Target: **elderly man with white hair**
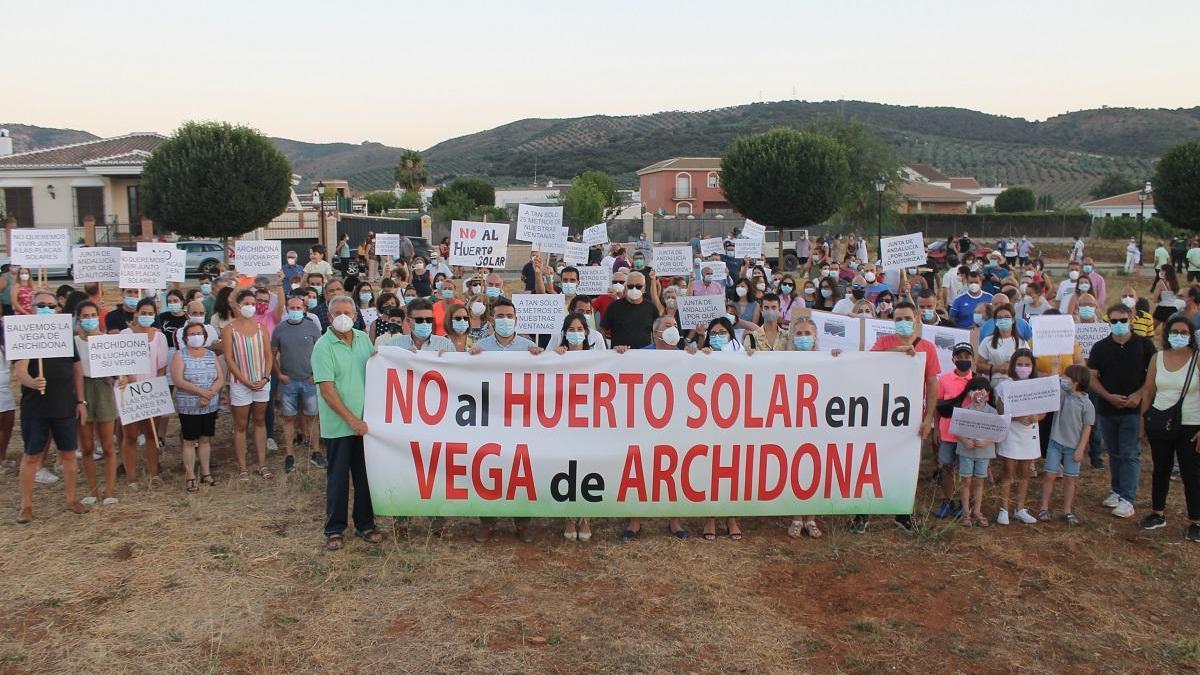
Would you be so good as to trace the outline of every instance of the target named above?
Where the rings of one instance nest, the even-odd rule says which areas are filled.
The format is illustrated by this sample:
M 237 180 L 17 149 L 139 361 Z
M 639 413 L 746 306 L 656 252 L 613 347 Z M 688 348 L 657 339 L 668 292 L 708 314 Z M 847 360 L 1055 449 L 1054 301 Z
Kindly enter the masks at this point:
M 651 344 L 651 337 L 655 320 L 662 312 L 658 294 L 658 285 L 653 270 L 648 278 L 640 272 L 631 272 L 627 274 L 624 289 L 624 296 L 611 302 L 603 315 L 601 327 L 610 338 L 613 347 L 623 346 L 639 349 Z
M 327 550 L 338 550 L 344 546 L 343 532 L 347 524 L 347 501 L 349 497 L 349 481 L 353 479 L 354 497 L 352 514 L 356 535 L 370 543 L 382 542 L 383 534 L 376 530 L 365 465 L 363 439 L 369 429 L 364 419 L 366 362 L 375 351 L 367 334 L 353 327 L 356 311 L 355 303 L 349 296 L 339 295 L 330 299 L 328 306 L 330 329 L 315 344 L 312 355 L 313 380 L 318 386 L 318 409 L 321 435 L 326 449 L 327 474 L 325 535 Z

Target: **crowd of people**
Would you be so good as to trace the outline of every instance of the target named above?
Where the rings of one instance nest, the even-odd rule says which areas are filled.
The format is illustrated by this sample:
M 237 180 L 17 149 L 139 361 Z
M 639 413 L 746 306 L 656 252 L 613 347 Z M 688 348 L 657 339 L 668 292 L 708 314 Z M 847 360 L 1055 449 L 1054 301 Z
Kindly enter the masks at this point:
M 737 258 L 731 236 L 717 253 L 702 256 L 699 234 L 691 239 L 694 270 L 687 276 L 659 276 L 653 268 L 653 246 L 646 240 L 592 247 L 588 265 L 603 267 L 611 282 L 605 294 L 579 294 L 580 268 L 534 253 L 520 272 L 524 292 L 564 294 L 562 329 L 551 335 L 519 335 L 516 308 L 497 270 L 452 268 L 441 250 L 427 257 L 408 248 L 399 259 L 380 258 L 365 241 L 357 265 L 339 277 L 318 244 L 304 260 L 290 250 L 279 275 L 250 278 L 227 272 L 160 293 L 125 289 L 117 306 L 106 306 L 96 283 L 50 290 L 31 287 L 28 271 L 10 266 L 0 277 L 4 313 L 69 314 L 76 320 L 76 356 L 14 361 L 10 375 L 21 385 L 20 523 L 31 521 L 34 483 L 62 482 L 68 509 L 77 513 L 118 503 L 118 476 L 126 484 L 120 498 L 162 487 L 160 455 L 177 432 L 186 492 L 214 485 L 212 443 L 219 414 L 231 415 L 237 481 L 272 480 L 276 474 L 268 453 L 282 451 L 282 472 L 294 472 L 299 448 L 327 475 L 326 546 L 340 550 L 350 517 L 356 535 L 371 543 L 384 539 L 372 511 L 363 452 L 366 362 L 381 347 L 476 354 L 489 351 L 674 350 L 692 354 L 822 350 L 813 311 L 888 320 L 895 328 L 866 349 L 925 355 L 925 410 L 919 429 L 935 460 L 938 504 L 930 515 L 972 527 L 1080 521 L 1074 500 L 1083 465 L 1109 470 L 1111 492 L 1101 503 L 1120 519 L 1135 515 L 1143 447 L 1149 447 L 1154 474 L 1148 513 L 1139 522 L 1145 530 L 1164 527 L 1167 497 L 1174 476 L 1182 483 L 1188 517 L 1185 538 L 1200 543 L 1200 382 L 1193 383 L 1200 323 L 1200 287 L 1180 284 L 1177 263 L 1161 242 L 1154 254 L 1157 275 L 1147 296 L 1140 294 L 1130 278 L 1102 275 L 1079 237 L 1065 253 L 1066 273 L 1056 280 L 1026 237 L 982 253 L 965 234 L 947 241 L 947 268 L 888 269 L 869 254 L 866 239 L 850 236 L 797 241 L 798 269 L 773 269 L 763 257 Z M 1059 379 L 1062 405 L 1057 413 L 1013 417 L 1007 438 L 998 443 L 951 434 L 950 421 L 956 407 L 1003 414 L 1002 392 L 1009 383 L 1039 377 Z M 150 348 L 152 374 L 112 378 L 85 378 L 78 358 L 88 337 L 115 333 L 146 335 Z M 1108 335 L 1090 347 L 1056 355 L 1036 354 L 1032 344 L 1032 316 L 1066 314 L 1079 323 L 1107 323 Z M 130 382 L 163 375 L 172 383 L 177 425 L 165 418 L 121 424 L 115 397 Z M 683 325 L 676 307 L 680 296 L 723 295 L 726 313 L 699 325 Z M 942 372 L 934 345 L 921 334 L 926 325 L 967 329 L 972 337 L 953 347 L 952 369 Z M 16 408 L 5 367 L 0 384 L 0 451 L 7 452 Z M 737 517 L 702 521 L 701 538 L 743 538 Z M 823 535 L 815 517 L 797 513 L 787 531 L 792 537 Z M 588 519 L 569 519 L 561 528 L 567 540 L 588 541 L 593 535 Z M 473 537 L 481 542 L 497 538 L 497 521 L 480 518 Z M 643 521 L 633 517 L 617 534 L 624 542 L 639 539 Z M 671 519 L 666 530 L 680 540 L 690 536 L 682 519 Z M 527 519 L 514 519 L 521 541 L 534 539 Z M 851 533 L 866 532 L 869 518 L 856 515 L 848 524 Z M 1196 247 L 1196 277 L 1187 251 L 1188 282 L 1200 280 L 1200 249 Z M 347 238 L 341 239 L 336 258 L 352 258 Z M 912 515 L 897 515 L 896 525 L 912 531 Z M 1041 466 L 1036 506 L 1028 491 Z M 54 471 L 45 459 L 53 447 L 58 452 Z M 395 518 L 394 532 L 404 532 L 408 520 Z M 81 463 L 85 496 L 77 494 Z

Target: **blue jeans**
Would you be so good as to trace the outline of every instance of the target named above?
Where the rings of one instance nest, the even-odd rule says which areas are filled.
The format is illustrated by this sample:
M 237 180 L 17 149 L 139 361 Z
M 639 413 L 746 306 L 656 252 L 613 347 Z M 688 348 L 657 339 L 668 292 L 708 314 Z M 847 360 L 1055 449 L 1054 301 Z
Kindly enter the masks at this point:
M 1130 503 L 1135 502 L 1140 475 L 1140 416 L 1136 411 L 1127 414 L 1109 415 L 1097 415 L 1097 422 L 1110 458 L 1111 490 Z
M 1102 434 L 1094 429 L 1089 440 L 1089 445 L 1087 455 L 1090 460 L 1094 461 L 1102 458 L 1104 454 L 1104 448 L 1102 444 L 1103 439 Z M 1093 405 L 1094 409 L 1099 410 L 1100 408 L 1099 397 L 1090 391 L 1088 395 Z

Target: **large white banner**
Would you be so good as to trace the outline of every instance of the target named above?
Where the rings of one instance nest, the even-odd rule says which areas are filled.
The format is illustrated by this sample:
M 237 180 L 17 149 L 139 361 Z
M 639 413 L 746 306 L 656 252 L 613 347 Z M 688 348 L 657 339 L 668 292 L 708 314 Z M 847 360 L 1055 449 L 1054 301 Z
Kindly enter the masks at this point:
M 633 350 L 616 357 L 611 352 L 436 354 L 383 347 L 367 364 L 365 453 L 374 511 L 384 515 L 507 516 L 688 516 L 911 513 L 919 463 L 924 358 L 894 353 L 853 353 L 835 357 L 821 353 L 777 352 L 698 354 Z

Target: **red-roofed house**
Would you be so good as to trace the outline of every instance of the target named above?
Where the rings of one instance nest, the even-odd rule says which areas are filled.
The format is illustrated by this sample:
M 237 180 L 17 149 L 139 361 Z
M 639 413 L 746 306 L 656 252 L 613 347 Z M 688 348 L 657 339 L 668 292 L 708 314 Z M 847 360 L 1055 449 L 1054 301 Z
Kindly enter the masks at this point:
M 641 199 L 646 212 L 681 216 L 698 215 L 709 213 L 732 214 L 732 208 L 726 200 L 720 187 L 720 158 L 704 158 L 686 157 L 663 160 L 638 171 Z
M 1142 203 L 1139 198 L 1141 189 L 1084 203 L 1080 206 L 1089 213 L 1093 219 L 1105 217 L 1137 217 L 1142 211 Z M 1149 218 L 1156 214 L 1152 191 L 1146 199 L 1144 206 L 1144 217 Z
M 0 210 L 16 220 L 16 227 L 71 228 L 73 241 L 83 236 L 84 217 L 92 216 L 97 224 L 118 223 L 123 232 L 131 232 L 129 224 L 139 225 L 142 213 L 139 189 L 143 162 L 166 139 L 162 135 L 146 132 L 0 156 Z
M 903 180 L 899 182 L 898 189 L 903 198 L 897 209 L 899 213 L 934 213 L 965 214 L 971 211 L 978 197 L 965 192 L 954 190 L 929 182 Z

